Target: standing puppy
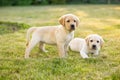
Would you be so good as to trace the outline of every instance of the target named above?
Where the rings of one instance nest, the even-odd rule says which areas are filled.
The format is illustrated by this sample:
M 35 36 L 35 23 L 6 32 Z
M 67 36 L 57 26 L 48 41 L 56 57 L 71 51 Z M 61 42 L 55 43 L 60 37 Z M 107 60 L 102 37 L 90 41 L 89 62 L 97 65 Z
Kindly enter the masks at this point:
M 65 14 L 67 15 L 62 15 L 64 16 L 60 17 L 59 21 L 61 25 L 57 26 L 53 26 L 39 27 L 32 27 L 28 29 L 27 34 L 27 41 L 25 54 L 25 58 L 29 58 L 29 56 L 30 52 L 37 43 L 39 43 L 39 46 L 42 51 L 46 52 L 45 48 L 44 47 L 45 42 L 47 44 L 56 44 L 58 48 L 59 52 L 59 56 L 61 57 L 65 57 L 67 54 L 67 48 L 69 43 L 74 36 L 74 31 L 78 25 L 79 23 L 79 18 L 72 14 Z M 30 41 L 30 33 L 32 33 L 32 37 Z
M 83 59 L 84 58 L 88 58 L 88 53 L 92 53 L 94 55 L 98 55 L 101 47 L 103 46 L 104 41 L 102 37 L 96 34 L 90 34 L 92 35 L 88 35 L 85 39 L 79 38 L 74 38 L 74 39 L 70 41 L 69 46 L 72 51 L 75 51 L 80 52 L 80 53 Z

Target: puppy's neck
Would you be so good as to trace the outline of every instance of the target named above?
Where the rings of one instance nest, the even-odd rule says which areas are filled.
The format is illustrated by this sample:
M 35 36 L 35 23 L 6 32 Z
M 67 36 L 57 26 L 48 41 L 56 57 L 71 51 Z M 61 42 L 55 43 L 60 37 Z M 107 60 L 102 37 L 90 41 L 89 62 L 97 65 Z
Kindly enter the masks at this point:
M 99 50 L 98 49 L 94 50 L 95 49 L 89 49 L 89 53 L 91 53 L 95 54 L 99 52 Z

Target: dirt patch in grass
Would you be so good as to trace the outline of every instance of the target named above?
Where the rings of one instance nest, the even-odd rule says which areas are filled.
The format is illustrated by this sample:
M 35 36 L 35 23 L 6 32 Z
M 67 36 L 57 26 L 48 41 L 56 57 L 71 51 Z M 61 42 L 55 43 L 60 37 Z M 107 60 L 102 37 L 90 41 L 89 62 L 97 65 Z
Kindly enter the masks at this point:
M 0 35 L 9 33 L 13 33 L 19 30 L 29 28 L 30 26 L 30 25 L 23 23 L 9 22 L 4 22 L 0 21 Z

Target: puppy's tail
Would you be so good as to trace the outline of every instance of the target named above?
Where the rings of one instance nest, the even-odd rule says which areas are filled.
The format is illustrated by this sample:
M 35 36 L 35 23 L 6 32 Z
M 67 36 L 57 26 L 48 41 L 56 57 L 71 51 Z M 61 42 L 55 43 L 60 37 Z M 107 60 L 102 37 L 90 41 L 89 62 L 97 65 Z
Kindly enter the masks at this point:
M 28 29 L 27 32 L 26 37 L 27 41 L 26 46 L 30 45 L 29 44 L 30 38 L 30 34 L 36 30 L 36 27 L 32 27 Z

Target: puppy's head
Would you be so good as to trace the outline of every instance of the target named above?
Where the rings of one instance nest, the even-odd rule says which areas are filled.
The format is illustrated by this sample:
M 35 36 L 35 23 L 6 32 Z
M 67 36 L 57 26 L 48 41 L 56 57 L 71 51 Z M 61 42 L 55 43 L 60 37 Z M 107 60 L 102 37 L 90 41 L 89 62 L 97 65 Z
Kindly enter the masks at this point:
M 68 31 L 72 31 L 76 29 L 77 26 L 78 28 L 79 22 L 79 18 L 76 16 L 72 14 L 68 14 L 61 16 L 59 20 L 59 23 L 65 27 Z
M 92 34 L 90 35 L 85 38 L 87 45 L 88 46 L 90 50 L 100 50 L 100 49 L 103 45 L 104 41 L 102 37 L 96 34 Z

